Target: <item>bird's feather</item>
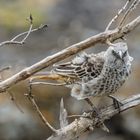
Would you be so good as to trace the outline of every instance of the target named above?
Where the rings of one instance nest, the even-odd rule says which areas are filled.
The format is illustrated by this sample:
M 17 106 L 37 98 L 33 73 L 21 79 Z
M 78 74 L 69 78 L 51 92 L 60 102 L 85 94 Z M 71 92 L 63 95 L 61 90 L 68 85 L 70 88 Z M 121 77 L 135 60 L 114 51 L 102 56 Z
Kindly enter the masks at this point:
M 67 76 L 71 77 L 71 76 L 76 78 L 77 80 L 77 77 L 79 81 L 83 79 L 84 77 L 88 77 L 88 80 L 95 78 L 100 75 L 101 72 L 103 67 L 104 61 L 104 52 L 96 54 L 91 54 L 89 55 L 85 53 L 83 53 L 77 56 L 71 61 L 69 62 L 56 65 L 54 65 L 54 67 L 53 72 L 58 74 Z

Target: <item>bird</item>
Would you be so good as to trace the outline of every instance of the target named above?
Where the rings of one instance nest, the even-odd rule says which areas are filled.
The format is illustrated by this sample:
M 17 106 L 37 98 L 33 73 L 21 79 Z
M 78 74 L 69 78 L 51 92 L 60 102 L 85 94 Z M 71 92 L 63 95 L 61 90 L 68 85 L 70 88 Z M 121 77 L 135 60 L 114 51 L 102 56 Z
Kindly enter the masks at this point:
M 114 94 L 123 85 L 130 74 L 131 72 L 131 66 L 133 58 L 129 55 L 127 43 L 121 41 L 116 43 L 110 43 L 112 44 L 108 47 L 106 51 L 103 51 L 96 54 L 94 53 L 88 54 L 85 52 L 78 54 L 75 58 L 68 62 L 54 65 L 50 77 L 54 77 L 51 75 L 55 75 L 56 77 L 60 77 L 58 81 L 65 82 L 67 87 L 71 89 L 71 96 L 77 99 L 78 100 L 86 100 L 91 106 L 93 105 L 89 99 L 90 99 L 90 97 L 102 96 L 106 96 L 112 98 L 115 105 L 117 103 L 118 107 L 121 104 L 120 101 L 113 96 L 111 95 Z M 45 76 L 40 77 L 40 79 L 45 79 Z

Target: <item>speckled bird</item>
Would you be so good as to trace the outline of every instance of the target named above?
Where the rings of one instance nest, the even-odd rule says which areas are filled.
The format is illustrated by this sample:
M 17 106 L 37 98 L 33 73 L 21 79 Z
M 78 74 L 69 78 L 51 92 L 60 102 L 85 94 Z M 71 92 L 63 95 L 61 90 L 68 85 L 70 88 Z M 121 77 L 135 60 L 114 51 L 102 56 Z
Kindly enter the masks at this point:
M 67 77 L 67 87 L 71 88 L 71 95 L 77 99 L 79 100 L 88 98 L 92 96 L 108 96 L 116 92 L 124 83 L 129 75 L 131 71 L 131 63 L 133 59 L 129 54 L 127 44 L 124 42 L 119 42 L 107 47 L 109 48 L 105 51 L 97 54 L 90 54 L 84 53 L 80 54 L 77 56 L 71 61 L 66 63 L 55 65 L 53 70 L 52 73 Z

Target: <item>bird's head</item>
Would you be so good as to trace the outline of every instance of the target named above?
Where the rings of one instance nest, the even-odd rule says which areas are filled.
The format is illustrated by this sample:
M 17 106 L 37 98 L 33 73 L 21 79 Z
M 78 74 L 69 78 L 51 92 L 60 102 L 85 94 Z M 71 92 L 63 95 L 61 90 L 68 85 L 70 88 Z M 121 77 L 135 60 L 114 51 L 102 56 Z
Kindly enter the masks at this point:
M 105 54 L 106 56 L 106 62 L 111 64 L 112 65 L 117 65 L 118 67 L 122 65 L 124 63 L 126 64 L 134 59 L 132 57 L 131 58 L 128 52 L 128 48 L 126 43 L 122 42 L 117 42 L 119 43 L 116 43 L 110 46 L 109 47 L 106 52 Z

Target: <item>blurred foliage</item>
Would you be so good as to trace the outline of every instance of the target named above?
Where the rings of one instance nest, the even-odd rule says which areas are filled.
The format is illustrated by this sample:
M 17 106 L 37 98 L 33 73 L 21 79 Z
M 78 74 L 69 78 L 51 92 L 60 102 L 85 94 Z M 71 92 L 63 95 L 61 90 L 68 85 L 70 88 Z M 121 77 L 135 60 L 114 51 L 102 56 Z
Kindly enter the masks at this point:
M 5 28 L 7 28 L 7 30 L 12 28 L 19 28 L 28 26 L 28 24 L 25 24 L 24 20 L 25 20 L 30 13 L 35 17 L 34 24 L 34 25 L 38 25 L 42 23 L 44 19 L 43 18 L 43 10 L 45 10 L 41 7 L 47 8 L 47 6 L 51 4 L 54 1 L 49 0 L 45 1 L 47 0 L 0 0 L 0 18 L 1 20 L 0 25 L 1 25 Z

